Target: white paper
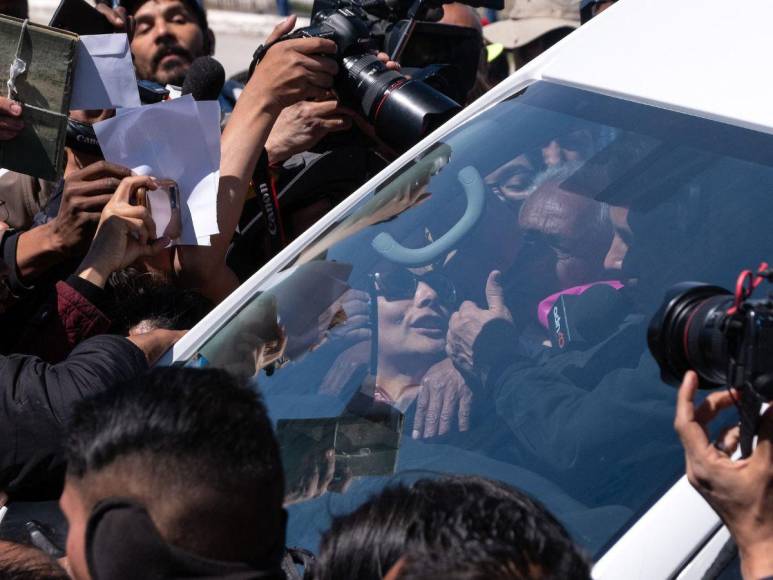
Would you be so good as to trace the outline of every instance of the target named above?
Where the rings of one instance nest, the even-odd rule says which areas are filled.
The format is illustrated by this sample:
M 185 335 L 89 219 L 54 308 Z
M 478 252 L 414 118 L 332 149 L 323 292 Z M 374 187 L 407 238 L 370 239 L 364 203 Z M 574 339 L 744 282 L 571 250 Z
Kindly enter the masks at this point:
M 139 107 L 141 103 L 133 64 L 126 34 L 104 34 L 100 35 L 84 35 L 79 37 L 73 83 L 73 89 L 70 105 L 70 110 L 89 109 L 110 109 L 124 107 Z
M 216 102 L 196 102 L 189 94 L 180 98 L 136 108 L 94 125 L 96 135 L 106 160 L 129 167 L 134 170 L 147 165 L 153 177 L 173 179 L 180 187 L 183 233 L 178 243 L 188 245 L 209 245 L 209 237 L 219 233 L 217 219 L 217 195 L 219 183 L 220 139 L 219 123 L 220 112 Z

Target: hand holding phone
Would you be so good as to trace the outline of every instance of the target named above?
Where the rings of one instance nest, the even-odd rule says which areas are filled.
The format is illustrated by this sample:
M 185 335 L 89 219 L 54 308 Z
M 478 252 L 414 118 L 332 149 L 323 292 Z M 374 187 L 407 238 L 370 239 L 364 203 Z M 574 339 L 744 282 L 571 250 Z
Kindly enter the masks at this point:
M 155 180 L 159 188 L 151 191 L 144 187 L 137 188 L 134 204 L 146 207 L 149 211 L 156 226 L 156 238 L 165 237 L 175 241 L 182 233 L 182 219 L 181 215 L 179 186 L 174 180 L 168 179 Z

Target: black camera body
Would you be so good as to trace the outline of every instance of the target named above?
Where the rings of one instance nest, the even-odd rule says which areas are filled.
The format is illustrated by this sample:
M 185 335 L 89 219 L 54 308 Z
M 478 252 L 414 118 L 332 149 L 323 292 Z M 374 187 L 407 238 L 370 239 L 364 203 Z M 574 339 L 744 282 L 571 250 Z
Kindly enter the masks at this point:
M 353 3 L 333 9 L 321 10 L 313 15 L 311 25 L 285 36 L 282 40 L 309 37 L 327 38 L 334 41 L 338 48 L 336 56 L 339 66 L 335 87 L 342 104 L 359 111 L 373 126 L 379 138 L 397 151 L 404 151 L 461 110 L 461 105 L 423 81 L 409 78 L 396 71 L 390 70 L 373 53 L 381 48 L 371 33 L 372 24 L 371 18 L 365 10 Z
M 667 383 L 678 385 L 687 371 L 692 369 L 699 375 L 701 388 L 733 387 L 741 393 L 742 433 L 746 424 L 746 433 L 742 437 L 742 451 L 745 456 L 751 451 L 751 439 L 755 431 L 761 403 L 773 401 L 773 296 L 752 300 L 751 295 L 762 280 L 773 278 L 773 273 L 764 263 L 756 275 L 746 270 L 739 276 L 735 294 L 718 286 L 695 283 L 681 283 L 671 288 L 666 294 L 664 302 L 652 319 L 648 331 L 648 343 L 651 352 L 660 366 L 662 379 Z

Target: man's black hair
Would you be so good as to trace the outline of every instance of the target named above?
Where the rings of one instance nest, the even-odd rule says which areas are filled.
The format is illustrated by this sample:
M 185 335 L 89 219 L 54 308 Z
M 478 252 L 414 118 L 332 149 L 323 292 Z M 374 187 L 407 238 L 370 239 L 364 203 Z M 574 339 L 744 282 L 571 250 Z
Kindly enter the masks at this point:
M 323 536 L 319 555 L 313 575 L 314 580 L 379 579 L 404 555 L 413 551 L 427 553 L 441 552 L 462 562 L 469 555 L 482 559 L 494 559 L 508 562 L 527 579 L 531 570 L 539 569 L 541 578 L 588 580 L 589 566 L 561 524 L 540 504 L 507 484 L 475 476 L 455 476 L 420 480 L 410 487 L 399 485 L 387 488 L 350 514 L 335 518 L 329 531 Z
M 75 482 L 87 499 L 87 505 L 110 496 L 130 495 L 142 502 L 152 517 L 156 509 L 174 513 L 168 522 L 156 522 L 166 541 L 182 549 L 213 559 L 245 561 L 262 566 L 280 555 L 284 542 L 285 515 L 283 508 L 284 483 L 278 447 L 265 407 L 258 395 L 224 371 L 210 369 L 160 368 L 80 402 L 75 406 L 66 443 L 68 482 Z
M 542 569 L 536 565 L 532 570 L 523 570 L 518 563 L 513 560 L 511 547 L 497 543 L 469 546 L 465 552 L 437 550 L 429 553 L 424 550 L 409 551 L 402 558 L 397 580 L 534 580 L 543 578 Z
M 129 330 L 141 322 L 147 322 L 154 328 L 173 330 L 188 330 L 201 320 L 212 308 L 212 303 L 197 290 L 177 287 L 173 283 L 147 272 L 140 272 L 132 267 L 112 273 L 108 284 L 112 299 L 113 324 L 112 333 L 127 335 Z
M 0 539 L 0 577 L 4 580 L 66 580 L 70 577 L 63 568 L 43 552 L 31 546 L 7 541 Z

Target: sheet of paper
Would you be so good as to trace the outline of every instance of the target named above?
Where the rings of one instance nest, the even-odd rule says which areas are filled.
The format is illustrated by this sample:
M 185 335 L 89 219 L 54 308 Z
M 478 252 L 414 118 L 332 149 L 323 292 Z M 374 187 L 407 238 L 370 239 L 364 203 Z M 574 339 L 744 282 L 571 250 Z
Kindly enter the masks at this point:
M 73 83 L 73 90 L 69 109 L 108 109 L 126 107 L 140 107 L 140 102 L 138 88 L 128 42 L 126 34 L 104 34 L 100 35 L 84 35 L 79 37 Z
M 173 179 L 180 188 L 183 234 L 177 243 L 191 245 L 209 245 L 209 236 L 219 233 L 217 222 L 217 194 L 219 182 L 220 138 L 219 124 L 220 113 L 218 108 L 207 103 L 198 103 L 188 94 L 181 98 L 136 108 L 110 119 L 95 124 L 94 129 L 106 160 L 126 166 L 134 170 L 143 166 L 155 177 Z

